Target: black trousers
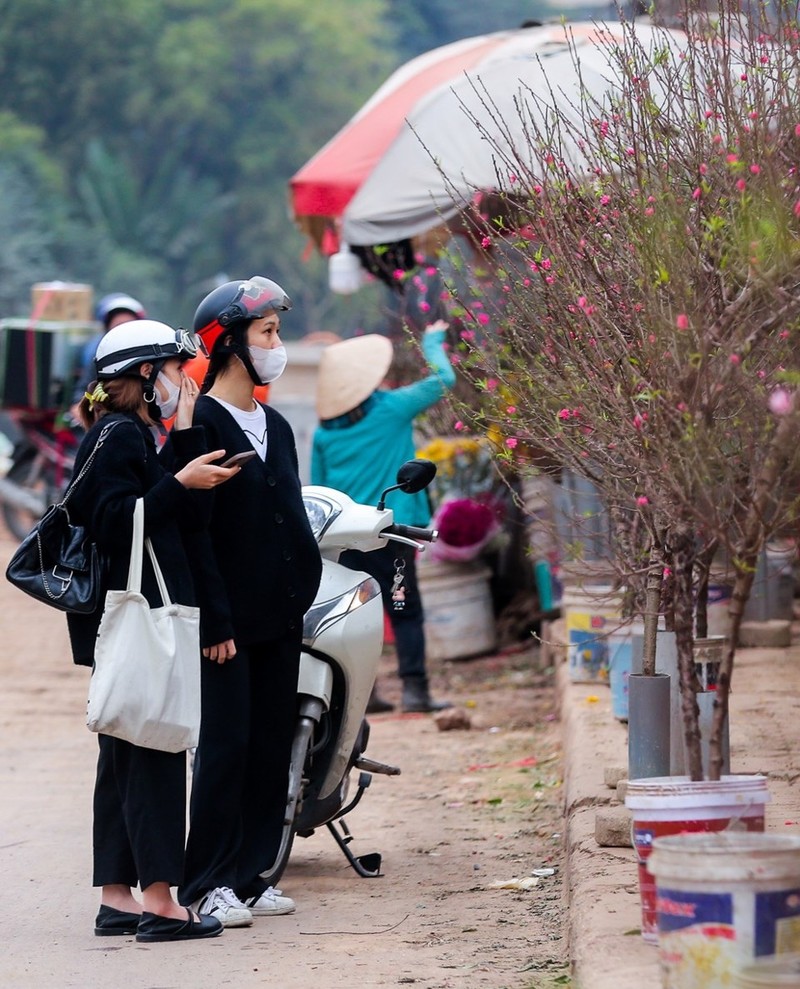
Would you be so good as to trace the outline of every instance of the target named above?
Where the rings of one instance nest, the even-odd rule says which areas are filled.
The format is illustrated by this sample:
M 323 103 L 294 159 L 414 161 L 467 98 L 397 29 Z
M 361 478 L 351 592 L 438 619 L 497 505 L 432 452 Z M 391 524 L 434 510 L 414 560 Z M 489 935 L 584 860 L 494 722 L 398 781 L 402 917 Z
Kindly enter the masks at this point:
M 94 852 L 93 886 L 120 884 L 144 889 L 154 882 L 164 882 L 177 887 L 183 880 L 186 794 L 186 753 L 167 753 L 139 747 L 101 733 L 94 796 L 93 848 Z
M 348 550 L 339 555 L 341 564 L 355 570 L 363 570 L 375 578 L 380 585 L 384 607 L 389 616 L 394 634 L 398 665 L 398 675 L 402 678 L 426 678 L 426 664 L 423 608 L 417 580 L 416 561 L 416 550 L 412 547 L 390 542 L 378 550 L 367 552 Z M 404 577 L 402 586 L 405 594 L 404 608 L 394 611 L 392 599 L 393 580 L 400 564 Z
M 268 885 L 258 874 L 272 864 L 278 849 L 285 810 L 292 740 L 296 721 L 298 677 L 302 631 L 301 627 L 278 640 L 240 646 L 234 659 L 222 664 L 202 659 L 202 695 L 203 711 L 200 739 L 195 758 L 190 805 L 190 823 L 186 854 L 186 879 L 179 892 L 179 901 L 187 906 L 211 889 L 227 885 L 241 898 L 260 895 Z

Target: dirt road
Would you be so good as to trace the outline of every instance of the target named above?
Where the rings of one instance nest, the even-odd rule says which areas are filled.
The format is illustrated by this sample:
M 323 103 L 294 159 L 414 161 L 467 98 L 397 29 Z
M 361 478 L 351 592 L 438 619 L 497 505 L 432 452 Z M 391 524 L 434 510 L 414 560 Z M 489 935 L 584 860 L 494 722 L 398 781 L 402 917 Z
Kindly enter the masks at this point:
M 92 933 L 98 895 L 90 886 L 90 813 L 96 739 L 84 728 L 87 671 L 71 666 L 63 616 L 27 598 L 2 580 L 0 584 L 0 674 L 0 853 L 2 857 L 0 984 L 6 989 L 178 989 L 226 986 L 328 989 L 415 985 L 429 989 L 543 989 L 569 984 L 561 878 L 562 793 L 559 736 L 551 675 L 537 669 L 537 651 L 448 664 L 432 671 L 435 690 L 469 706 L 473 730 L 440 732 L 429 716 L 384 715 L 373 719 L 369 755 L 402 766 L 400 778 L 378 777 L 350 819 L 355 854 L 382 851 L 384 876 L 369 881 L 357 878 L 325 831 L 298 842 L 281 887 L 299 903 L 295 915 L 260 920 L 250 929 L 226 931 L 220 938 L 196 944 L 137 945 L 133 939 L 98 939 Z M 498 882 L 526 877 L 542 867 L 557 869 L 529 892 L 490 888 Z M 397 699 L 391 653 L 383 659 L 384 694 Z M 0 559 L 3 569 L 14 544 L 0 532 Z

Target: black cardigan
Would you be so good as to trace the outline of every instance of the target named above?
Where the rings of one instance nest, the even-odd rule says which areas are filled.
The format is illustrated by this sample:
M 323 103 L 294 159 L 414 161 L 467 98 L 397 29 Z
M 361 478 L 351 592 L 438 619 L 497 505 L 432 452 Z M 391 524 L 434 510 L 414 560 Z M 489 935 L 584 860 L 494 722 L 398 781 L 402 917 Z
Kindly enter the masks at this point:
M 195 604 L 195 596 L 190 568 L 182 534 L 202 528 L 203 518 L 195 500 L 166 468 L 177 469 L 206 450 L 202 431 L 194 428 L 175 434 L 171 450 L 163 459 L 158 455 L 151 431 L 137 415 L 111 414 L 94 424 L 82 441 L 76 459 L 75 478 L 94 448 L 103 428 L 115 423 L 86 474 L 77 485 L 68 502 L 71 521 L 86 527 L 98 546 L 105 566 L 104 589 L 124 589 L 127 583 L 134 507 L 137 498 L 144 497 L 145 536 L 150 537 L 172 600 L 184 604 Z M 96 634 L 102 614 L 102 607 L 92 615 L 67 615 L 74 663 L 92 666 Z M 162 603 L 148 557 L 144 555 L 142 590 L 149 603 L 157 607 Z
M 205 505 L 208 531 L 192 542 L 190 552 L 201 608 L 201 640 L 204 648 L 231 639 L 242 644 L 267 641 L 301 626 L 304 613 L 311 606 L 321 579 L 321 558 L 303 506 L 295 443 L 290 425 L 276 410 L 264 405 L 267 418 L 267 455 L 265 463 L 258 457 L 249 460 L 232 479 L 207 492 L 195 492 L 195 497 Z M 227 456 L 253 449 L 246 436 L 229 412 L 214 399 L 202 395 L 195 406 L 194 425 L 204 427 L 208 450 L 224 449 Z

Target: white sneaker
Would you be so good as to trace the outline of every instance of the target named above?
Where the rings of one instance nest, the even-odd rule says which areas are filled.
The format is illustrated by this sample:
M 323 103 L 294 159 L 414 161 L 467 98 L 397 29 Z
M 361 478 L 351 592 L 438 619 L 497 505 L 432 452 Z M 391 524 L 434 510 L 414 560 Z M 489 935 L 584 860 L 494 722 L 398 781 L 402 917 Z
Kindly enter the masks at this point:
M 246 899 L 243 904 L 249 909 L 253 916 L 272 916 L 289 914 L 294 912 L 296 908 L 295 902 L 290 898 L 282 895 L 281 890 L 270 886 L 259 896 Z
M 253 913 L 238 898 L 230 887 L 220 887 L 211 890 L 192 904 L 192 909 L 198 914 L 211 916 L 219 920 L 223 927 L 230 928 L 251 926 L 253 922 Z

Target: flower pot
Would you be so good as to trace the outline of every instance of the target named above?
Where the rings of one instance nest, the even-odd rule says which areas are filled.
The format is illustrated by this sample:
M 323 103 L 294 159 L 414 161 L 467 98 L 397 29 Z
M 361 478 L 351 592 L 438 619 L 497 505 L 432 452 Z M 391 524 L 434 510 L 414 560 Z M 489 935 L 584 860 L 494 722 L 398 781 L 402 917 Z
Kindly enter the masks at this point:
M 638 864 L 639 885 L 642 907 L 642 938 L 651 943 L 658 943 L 655 878 L 649 868 L 649 857 L 656 839 L 686 832 L 716 832 L 727 828 L 757 832 L 764 832 L 764 808 L 769 799 L 766 777 L 759 775 L 728 775 L 717 781 L 692 781 L 687 777 L 657 777 L 628 781 L 625 803 L 632 816 L 632 836 Z
M 628 681 L 634 665 L 634 655 L 638 652 L 639 666 L 641 666 L 641 649 L 643 644 L 644 624 L 638 620 L 621 625 L 608 635 L 609 671 L 609 683 L 611 690 L 611 698 L 612 716 L 623 722 L 628 722 L 629 708 L 628 700 L 629 688 Z
M 424 625 L 426 641 L 426 655 L 429 660 L 444 660 L 468 658 L 492 652 L 496 645 L 496 629 L 489 583 L 490 569 L 477 565 L 426 561 L 419 563 L 417 572 L 424 613 Z
M 671 676 L 671 726 L 670 775 L 681 776 L 687 772 L 677 650 L 675 633 L 660 628 L 657 633 L 656 660 L 656 669 Z M 703 767 L 704 774 L 708 775 L 708 742 L 713 722 L 713 702 L 719 668 L 727 642 L 726 637 L 714 635 L 703 639 L 696 639 L 694 645 L 695 666 L 703 692 L 698 697 Z M 726 721 L 723 737 L 723 774 L 729 767 L 729 727 Z
M 755 962 L 734 973 L 731 985 L 732 989 L 800 989 L 800 954 L 793 952 Z
M 561 605 L 565 615 L 569 677 L 574 682 L 608 682 L 609 670 L 609 635 L 620 626 L 620 600 L 609 585 L 592 586 L 570 586 L 564 589 Z
M 693 989 L 730 986 L 735 973 L 759 959 L 765 959 L 795 948 L 800 921 L 800 835 L 725 833 L 712 834 L 688 834 L 656 839 L 650 863 L 656 879 L 660 962 L 664 986 L 670 989 Z

